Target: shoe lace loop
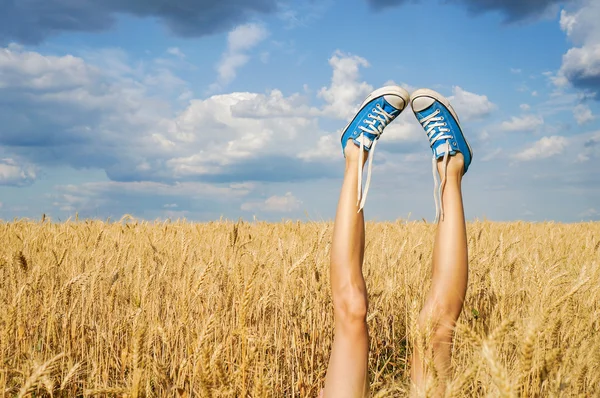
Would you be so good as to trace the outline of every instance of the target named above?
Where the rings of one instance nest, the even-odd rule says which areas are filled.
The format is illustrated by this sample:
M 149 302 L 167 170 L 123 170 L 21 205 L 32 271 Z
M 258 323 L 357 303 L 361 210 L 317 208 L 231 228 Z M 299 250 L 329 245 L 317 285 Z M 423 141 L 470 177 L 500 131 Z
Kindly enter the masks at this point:
M 359 128 L 362 132 L 357 138 L 360 142 L 360 150 L 358 166 L 358 191 L 357 204 L 359 207 L 358 212 L 360 212 L 364 207 L 370 185 L 372 170 L 372 165 L 375 149 L 378 139 L 387 125 L 394 119 L 396 112 L 389 113 L 383 109 L 381 105 L 377 104 L 368 115 L 366 119 L 363 121 L 365 125 L 360 125 Z M 365 132 L 376 136 L 368 155 L 368 165 L 367 178 L 365 186 L 364 193 L 362 187 L 364 152 L 364 137 L 366 139 Z

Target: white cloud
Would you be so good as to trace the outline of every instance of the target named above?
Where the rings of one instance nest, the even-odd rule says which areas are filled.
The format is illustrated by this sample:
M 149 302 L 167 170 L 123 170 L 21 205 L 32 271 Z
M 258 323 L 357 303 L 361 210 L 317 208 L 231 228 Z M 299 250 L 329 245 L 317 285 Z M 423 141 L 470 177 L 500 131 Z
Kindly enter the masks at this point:
M 153 144 L 155 134 L 168 127 L 169 105 L 158 97 L 149 95 L 148 90 L 161 90 L 160 84 L 148 89 L 148 76 L 154 74 L 140 72 L 139 81 L 128 65 L 118 68 L 124 75 L 118 75 L 113 69 L 105 74 L 103 69 L 90 64 L 83 59 L 70 56 L 59 57 L 47 56 L 34 52 L 19 51 L 12 49 L 0 49 L 0 86 L 8 86 L 12 90 L 0 90 L 0 101 L 9 104 L 0 109 L 0 124 L 2 128 L 0 144 L 33 163 L 68 164 L 75 167 L 98 167 L 107 169 L 124 167 L 133 169 L 144 160 L 144 155 L 153 157 L 157 149 Z M 104 56 L 100 62 L 120 63 L 119 57 Z M 61 147 L 60 152 L 48 149 L 53 147 Z
M 522 73 L 522 69 L 516 68 L 510 68 L 511 73 L 516 74 L 520 74 Z
M 570 81 L 575 80 L 592 80 L 600 76 L 600 44 L 595 44 L 577 48 L 570 48 L 563 57 L 563 63 L 560 72 L 564 76 Z
M 237 27 L 228 34 L 228 48 L 222 56 L 221 60 L 217 67 L 219 85 L 225 85 L 234 80 L 237 74 L 237 70 L 246 64 L 250 58 L 248 52 L 264 40 L 268 35 L 266 28 L 258 24 L 251 23 L 243 25 Z
M 185 58 L 187 56 L 177 47 L 171 47 L 167 49 L 167 53 L 181 59 Z
M 252 93 L 234 93 L 214 96 L 204 100 L 191 100 L 189 107 L 176 118 L 177 130 L 165 133 L 163 137 L 176 144 L 177 154 L 166 161 L 165 165 L 176 177 L 184 177 L 219 174 L 228 166 L 233 166 L 242 162 L 255 160 L 268 155 L 295 158 L 298 152 L 314 146 L 319 135 L 316 119 L 285 111 L 288 109 L 293 110 L 293 104 L 297 97 L 290 99 L 283 97 L 279 91 L 273 91 L 268 96 Z M 306 107 L 306 112 L 310 114 L 310 108 Z
M 60 57 L 52 56 L 45 56 L 35 52 L 24 52 L 18 47 L 0 48 L 0 89 L 7 88 L 41 91 L 63 90 L 89 84 L 98 79 L 100 71 L 86 64 L 83 59 L 68 55 Z
M 522 161 L 528 161 L 547 158 L 562 154 L 566 147 L 568 142 L 567 138 L 560 136 L 552 136 L 548 137 L 544 137 L 523 151 L 518 153 L 513 156 L 514 159 Z
M 284 97 L 283 93 L 279 90 L 273 90 L 268 94 L 256 94 L 244 100 L 238 102 L 232 106 L 232 114 L 236 117 L 259 118 L 269 118 L 273 117 L 292 118 L 302 116 L 310 117 L 311 116 L 318 116 L 321 110 L 308 106 L 308 98 L 299 94 L 294 94 L 288 97 Z
M 582 125 L 590 122 L 594 120 L 595 118 L 589 106 L 584 104 L 578 104 L 573 110 L 573 112 L 575 119 L 579 125 Z
M 560 26 L 567 36 L 576 46 L 570 49 L 564 54 L 561 68 L 553 80 L 557 86 L 563 86 L 570 83 L 580 88 L 595 90 L 600 89 L 600 44 L 600 26 L 597 19 L 600 14 L 600 2 L 593 0 L 583 0 L 579 9 L 574 12 L 561 11 Z
M 325 135 L 318 138 L 315 146 L 298 154 L 298 158 L 309 162 L 314 161 L 329 162 L 334 161 L 338 161 L 342 155 L 341 148 L 341 140 L 340 133 L 335 133 L 333 134 Z
M 352 116 L 355 112 L 363 99 L 373 90 L 373 87 L 365 82 L 359 82 L 359 71 L 361 67 L 368 67 L 369 64 L 367 60 L 358 56 L 345 54 L 337 50 L 330 59 L 329 63 L 333 69 L 333 75 L 330 86 L 321 88 L 318 94 L 327 104 L 324 109 L 324 115 L 335 118 L 346 119 Z
M 103 75 L 102 70 L 79 58 L 47 57 L 37 53 L 15 52 L 11 49 L 10 66 L 0 63 L 0 83 L 21 85 L 9 92 L 0 90 L 0 99 L 8 104 L 17 103 L 26 105 L 14 109 L 9 106 L 0 108 L 0 123 L 3 127 L 0 142 L 31 163 L 43 165 L 49 163 L 79 167 L 104 169 L 110 179 L 118 181 L 133 180 L 167 181 L 193 179 L 205 175 L 219 181 L 218 175 L 232 182 L 244 175 L 248 178 L 269 179 L 271 174 L 283 178 L 299 171 L 304 159 L 297 155 L 315 148 L 322 134 L 316 121 L 322 110 L 310 106 L 308 98 L 298 93 L 285 97 L 278 89 L 265 94 L 249 93 L 235 93 L 213 96 L 204 100 L 190 100 L 187 107 L 175 116 L 168 104 L 149 91 L 146 74 L 131 73 L 131 68 L 121 67 L 125 76 Z M 32 83 L 51 75 L 53 87 L 34 96 L 27 95 Z M 169 89 L 169 81 L 157 81 L 152 90 Z M 315 166 L 299 174 L 307 178 L 319 171 Z M 236 38 L 234 48 L 247 48 L 250 42 L 240 42 Z M 58 75 L 52 73 L 70 65 L 74 69 Z M 36 68 L 18 67 L 22 63 L 27 65 L 36 58 Z M 291 159 L 283 170 L 272 163 L 285 161 Z M 15 79 L 5 79 L 5 70 L 15 74 Z M 56 151 L 48 149 L 61 146 L 59 158 Z M 253 170 L 243 167 L 249 162 L 253 164 Z
M 521 104 L 520 107 L 521 110 L 524 111 L 529 111 L 531 108 L 532 107 L 528 104 Z
M 531 115 L 525 115 L 520 117 L 514 116 L 509 120 L 503 122 L 500 126 L 501 130 L 510 132 L 521 131 L 532 131 L 544 124 L 544 120 L 541 116 Z
M 467 91 L 458 86 L 453 86 L 453 96 L 448 98 L 453 106 L 456 110 L 461 121 L 468 121 L 478 119 L 489 115 L 497 107 L 484 95 L 480 95 L 473 93 Z
M 256 201 L 243 203 L 241 206 L 241 210 L 246 211 L 260 211 L 272 213 L 274 212 L 281 213 L 291 212 L 299 209 L 302 203 L 302 202 L 294 196 L 291 192 L 287 192 L 284 196 L 272 196 L 261 202 Z
M 298 1 L 294 2 L 279 2 L 279 11 L 278 16 L 285 24 L 286 29 L 292 29 L 300 27 L 307 27 L 313 24 L 323 16 L 324 14 L 334 3 L 330 0 L 324 0 L 316 2 L 311 1 L 307 2 L 302 2 Z
M 385 142 L 406 142 L 404 143 L 412 142 L 427 141 L 425 133 L 421 125 L 419 124 L 409 108 L 408 108 L 389 125 L 386 128 L 382 136 Z
M 35 167 L 31 166 L 19 164 L 17 161 L 11 158 L 0 159 L 0 186 L 4 185 L 21 186 L 32 184 L 36 177 Z

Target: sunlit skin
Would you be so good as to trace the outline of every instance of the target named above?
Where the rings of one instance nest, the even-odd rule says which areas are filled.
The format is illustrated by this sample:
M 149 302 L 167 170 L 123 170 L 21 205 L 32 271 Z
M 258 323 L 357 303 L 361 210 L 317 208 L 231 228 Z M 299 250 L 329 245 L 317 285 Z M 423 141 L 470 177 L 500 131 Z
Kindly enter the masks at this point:
M 357 212 L 356 196 L 358 181 L 358 166 L 360 149 L 349 141 L 345 149 L 346 165 L 335 221 L 331 251 L 330 273 L 335 317 L 335 334 L 324 388 L 320 396 L 325 398 L 344 397 L 364 397 L 368 395 L 369 387 L 368 371 L 369 339 L 366 320 L 368 306 L 366 286 L 362 272 L 365 243 L 365 228 L 363 211 Z M 448 159 L 447 180 L 443 194 L 445 215 L 438 225 L 433 252 L 432 285 L 419 319 L 419 327 L 423 329 L 428 325 L 434 328 L 430 331 L 432 349 L 439 382 L 436 395 L 442 396 L 449 373 L 453 326 L 461 312 L 467 285 L 467 256 L 466 233 L 461 191 L 464 160 L 460 153 Z M 423 354 L 414 349 L 411 374 L 415 394 L 424 388 L 427 374 L 422 364 Z M 438 169 L 442 174 L 442 165 L 438 162 Z
M 443 396 L 450 370 L 453 328 L 462 310 L 467 288 L 468 272 L 468 261 L 466 229 L 461 189 L 464 161 L 462 154 L 450 157 L 447 169 L 446 182 L 442 197 L 444 208 L 444 218 L 438 223 L 433 250 L 432 263 L 432 280 L 431 287 L 419 317 L 418 324 L 421 332 L 430 334 L 430 341 L 437 378 L 438 386 L 436 390 L 436 396 Z M 425 389 L 427 373 L 423 365 L 423 354 L 415 347 L 411 363 L 411 376 L 414 387 L 413 391 L 417 396 Z M 443 172 L 441 159 L 438 163 L 438 170 L 441 176 Z
M 323 394 L 325 398 L 338 397 L 364 397 L 368 391 L 368 334 L 366 321 L 367 305 L 367 292 L 362 270 L 365 242 L 364 212 L 357 210 L 358 167 L 360 148 L 350 142 L 345 147 L 346 165 L 335 221 L 331 251 L 330 273 L 335 319 L 335 334 Z

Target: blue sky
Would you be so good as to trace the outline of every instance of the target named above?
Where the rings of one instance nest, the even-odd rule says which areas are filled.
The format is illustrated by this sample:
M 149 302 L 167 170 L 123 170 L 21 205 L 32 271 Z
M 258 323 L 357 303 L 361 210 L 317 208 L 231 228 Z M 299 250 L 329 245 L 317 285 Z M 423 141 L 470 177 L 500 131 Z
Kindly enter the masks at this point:
M 0 219 L 39 218 L 43 212 L 58 221 L 72 216 L 119 219 L 124 213 L 146 219 L 185 218 L 198 221 L 216 219 L 333 219 L 344 166 L 338 135 L 369 91 L 392 82 L 411 90 L 423 87 L 435 89 L 451 99 L 474 151 L 474 161 L 463 183 L 466 212 L 468 219 L 581 221 L 600 219 L 600 60 L 600 3 L 592 0 L 496 0 L 406 1 L 384 0 L 315 1 L 241 0 L 162 0 L 106 2 L 49 0 L 21 2 L 0 0 Z M 371 220 L 432 219 L 435 213 L 428 141 L 409 109 L 387 128 L 377 149 L 365 216 Z

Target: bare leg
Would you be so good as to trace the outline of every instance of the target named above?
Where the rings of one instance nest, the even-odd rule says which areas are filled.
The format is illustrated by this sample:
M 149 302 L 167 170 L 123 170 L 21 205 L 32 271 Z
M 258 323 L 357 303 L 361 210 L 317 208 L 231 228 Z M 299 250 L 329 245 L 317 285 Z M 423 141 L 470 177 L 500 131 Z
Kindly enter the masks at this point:
M 425 334 L 427 326 L 431 327 L 430 333 L 434 364 L 438 379 L 438 386 L 435 396 L 443 396 L 450 369 L 453 329 L 462 309 L 467 287 L 468 273 L 468 260 L 465 219 L 462 200 L 461 183 L 464 164 L 464 157 L 460 153 L 448 159 L 447 180 L 442 197 L 445 213 L 444 220 L 438 223 L 433 252 L 432 279 L 432 285 L 423 309 L 419 317 L 419 328 Z M 424 390 L 427 375 L 423 365 L 423 353 L 415 349 L 412 361 L 412 381 L 418 392 Z M 438 170 L 442 176 L 442 165 L 441 160 L 438 164 Z
M 346 168 L 335 220 L 331 253 L 330 272 L 335 319 L 335 335 L 325 383 L 323 396 L 329 398 L 341 398 L 364 397 L 368 392 L 368 334 L 366 321 L 367 305 L 367 293 L 362 271 L 365 241 L 365 229 L 363 211 L 358 212 L 357 202 L 359 147 L 349 142 L 346 148 Z

